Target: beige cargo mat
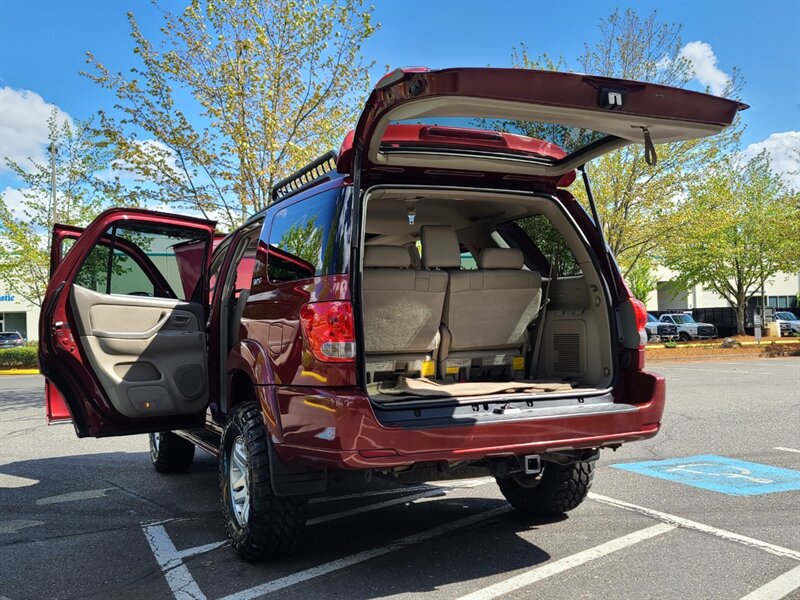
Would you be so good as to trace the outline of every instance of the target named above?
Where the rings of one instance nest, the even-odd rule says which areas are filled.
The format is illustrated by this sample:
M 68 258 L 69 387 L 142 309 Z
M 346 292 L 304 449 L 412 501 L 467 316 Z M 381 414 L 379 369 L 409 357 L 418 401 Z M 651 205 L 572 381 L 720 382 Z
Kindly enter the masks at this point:
M 384 400 L 388 401 L 410 396 L 419 397 L 469 397 L 509 393 L 528 393 L 535 394 L 553 392 L 569 391 L 573 388 L 572 384 L 563 382 L 541 381 L 469 382 L 454 383 L 438 381 L 426 378 L 408 378 L 401 376 L 394 382 L 378 382 L 369 386 L 370 395 L 375 400 Z

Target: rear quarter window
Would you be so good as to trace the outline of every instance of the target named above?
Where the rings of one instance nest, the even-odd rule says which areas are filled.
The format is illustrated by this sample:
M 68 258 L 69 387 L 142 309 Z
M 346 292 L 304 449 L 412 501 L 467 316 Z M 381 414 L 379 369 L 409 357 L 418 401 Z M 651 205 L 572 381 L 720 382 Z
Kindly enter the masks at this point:
M 498 225 L 497 231 L 505 242 L 511 247 L 520 249 L 525 257 L 525 263 L 528 268 L 538 271 L 545 275 L 549 273 L 552 265 L 553 274 L 559 277 L 566 277 L 582 275 L 582 271 L 572 251 L 566 243 L 563 237 L 546 216 L 542 215 L 533 215 Z
M 349 188 L 338 188 L 323 192 L 285 207 L 276 212 L 270 227 L 267 242 L 267 276 L 270 282 L 278 283 L 346 272 L 349 253 Z

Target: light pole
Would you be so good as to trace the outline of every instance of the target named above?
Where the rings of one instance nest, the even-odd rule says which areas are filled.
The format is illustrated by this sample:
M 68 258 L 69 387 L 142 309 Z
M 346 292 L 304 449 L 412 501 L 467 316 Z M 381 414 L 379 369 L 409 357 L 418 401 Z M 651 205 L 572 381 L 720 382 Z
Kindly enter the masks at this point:
M 50 151 L 51 165 L 51 201 L 52 223 L 55 224 L 58 219 L 56 185 L 56 158 L 57 148 L 54 142 L 51 142 L 49 147 Z

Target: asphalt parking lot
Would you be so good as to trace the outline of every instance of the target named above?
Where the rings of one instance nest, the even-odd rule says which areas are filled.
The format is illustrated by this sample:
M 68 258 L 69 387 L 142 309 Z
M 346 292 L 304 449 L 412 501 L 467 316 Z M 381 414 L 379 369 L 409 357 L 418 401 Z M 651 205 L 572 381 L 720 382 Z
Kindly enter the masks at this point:
M 218 504 L 216 460 L 199 452 L 189 473 L 166 476 L 152 470 L 144 437 L 77 440 L 71 427 L 44 425 L 42 380 L 39 376 L 0 377 L 0 599 L 51 598 L 287 598 L 539 598 L 800 598 L 800 360 L 793 358 L 732 361 L 651 364 L 649 368 L 668 377 L 668 404 L 662 432 L 654 439 L 603 453 L 589 500 L 565 518 L 546 522 L 522 518 L 511 512 L 493 482 L 487 478 L 402 486 L 381 480 L 337 482 L 326 497 L 313 500 L 309 530 L 294 558 L 256 565 L 241 562 L 227 546 Z

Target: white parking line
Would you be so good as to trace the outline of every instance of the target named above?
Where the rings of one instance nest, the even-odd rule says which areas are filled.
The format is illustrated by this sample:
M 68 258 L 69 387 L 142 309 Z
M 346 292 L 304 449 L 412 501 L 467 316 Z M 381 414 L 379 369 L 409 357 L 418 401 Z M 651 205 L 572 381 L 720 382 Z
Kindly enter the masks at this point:
M 459 600 L 490 600 L 527 586 L 594 560 L 676 529 L 675 525 L 661 523 L 618 538 L 564 558 L 535 568 L 526 572 L 460 597 Z
M 309 503 L 313 504 L 340 501 L 344 500 L 387 495 L 407 494 L 409 493 L 430 490 L 434 488 L 455 489 L 468 489 L 496 482 L 493 477 L 483 477 L 460 480 L 454 480 L 436 481 L 419 485 L 352 493 L 343 495 L 312 498 Z
M 104 488 L 102 489 L 88 490 L 68 493 L 39 499 L 36 501 L 36 505 L 45 505 L 84 500 L 106 497 L 106 492 L 114 490 L 116 488 Z
M 33 485 L 38 484 L 40 480 L 0 473 L 0 488 L 14 488 L 27 487 Z
M 789 595 L 800 587 L 800 565 L 776 578 L 743 597 L 742 600 L 779 600 Z
M 394 495 L 413 492 L 423 491 L 431 489 L 429 485 L 418 485 L 416 486 L 402 487 L 353 493 L 336 496 L 328 496 L 313 498 L 308 502 L 312 504 L 340 501 L 344 500 L 387 495 Z
M 640 513 L 676 526 L 711 534 L 717 537 L 759 549 L 774 555 L 789 558 L 800 561 L 800 551 L 793 550 L 732 532 L 659 511 L 590 492 L 588 497 L 596 501 Z
M 44 524 L 44 522 L 35 520 L 12 520 L 8 521 L 0 521 L 0 534 L 14 534 L 19 532 L 19 530 L 26 528 Z
M 437 487 L 449 489 L 469 489 L 496 482 L 495 477 L 483 477 L 479 478 L 475 478 L 459 480 L 448 480 L 427 482 L 427 486 Z
M 249 600 L 346 568 L 421 542 L 482 522 L 512 510 L 510 506 L 505 505 L 496 508 L 487 510 L 425 531 L 402 538 L 391 543 L 354 554 L 308 569 L 226 596 L 220 600 Z
M 176 600 L 206 600 L 206 596 L 202 592 L 186 566 L 182 563 L 182 558 L 162 525 L 144 526 L 144 532 L 153 553 Z
M 796 453 L 800 454 L 800 449 L 796 449 L 784 447 L 774 447 L 773 449 L 787 452 Z

